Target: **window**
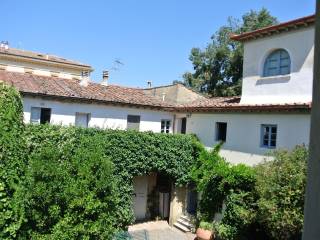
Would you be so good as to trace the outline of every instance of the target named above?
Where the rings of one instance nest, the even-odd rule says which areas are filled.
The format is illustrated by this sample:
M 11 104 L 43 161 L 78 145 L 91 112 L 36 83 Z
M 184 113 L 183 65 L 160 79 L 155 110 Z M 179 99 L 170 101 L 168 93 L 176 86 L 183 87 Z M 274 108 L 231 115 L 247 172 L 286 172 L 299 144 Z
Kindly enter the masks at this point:
M 169 120 L 162 120 L 161 123 L 161 133 L 170 133 L 170 131 L 171 121 Z
M 275 125 L 262 125 L 261 128 L 261 145 L 262 147 L 271 148 L 275 148 L 276 146 L 277 130 L 277 126 Z
M 30 122 L 33 123 L 41 124 L 50 123 L 51 115 L 51 109 L 49 108 L 31 107 L 31 117 Z
M 227 123 L 223 122 L 217 122 L 216 125 L 216 141 L 221 141 L 225 142 L 226 141 L 227 129 Z
M 127 129 L 130 129 L 139 131 L 140 123 L 140 116 L 138 115 L 128 115 L 127 118 Z
M 86 113 L 76 113 L 75 118 L 75 125 L 81 127 L 87 128 L 88 126 L 88 125 L 90 118 L 90 114 Z
M 273 51 L 265 60 L 264 67 L 263 76 L 265 77 L 272 76 L 289 74 L 290 73 L 290 69 L 291 63 L 290 57 L 287 51 L 283 49 Z

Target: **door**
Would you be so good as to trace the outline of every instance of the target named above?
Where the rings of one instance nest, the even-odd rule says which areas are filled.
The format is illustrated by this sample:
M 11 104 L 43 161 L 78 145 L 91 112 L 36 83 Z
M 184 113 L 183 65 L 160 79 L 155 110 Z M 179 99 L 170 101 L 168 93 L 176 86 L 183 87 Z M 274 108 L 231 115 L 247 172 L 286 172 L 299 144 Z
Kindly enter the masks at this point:
M 141 176 L 139 177 L 135 177 L 133 181 L 134 192 L 133 197 L 133 203 L 134 213 L 136 220 L 144 220 L 146 216 L 147 200 L 148 179 L 146 176 Z
M 192 215 L 194 215 L 196 214 L 197 206 L 197 201 L 198 195 L 196 189 L 194 187 L 190 187 L 188 190 L 187 197 L 187 212 Z

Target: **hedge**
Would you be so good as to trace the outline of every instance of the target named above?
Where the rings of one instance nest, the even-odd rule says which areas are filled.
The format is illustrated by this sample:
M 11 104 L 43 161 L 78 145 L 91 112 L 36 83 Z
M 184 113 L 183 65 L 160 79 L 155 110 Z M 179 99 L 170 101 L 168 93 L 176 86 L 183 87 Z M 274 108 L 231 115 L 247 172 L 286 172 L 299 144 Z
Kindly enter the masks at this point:
M 86 128 L 67 127 L 47 125 L 27 125 L 25 133 L 27 138 L 28 148 L 31 154 L 38 151 L 45 145 L 49 143 L 54 147 L 55 151 L 62 152 L 60 159 L 67 158 L 63 152 L 67 145 L 68 151 L 72 152 L 81 144 L 80 139 L 96 136 L 102 139 L 99 143 L 104 150 L 104 154 L 109 157 L 114 164 L 114 172 L 120 182 L 118 189 L 121 195 L 120 204 L 122 207 L 119 211 L 119 216 L 118 227 L 124 227 L 133 222 L 132 202 L 133 182 L 133 177 L 147 174 L 153 172 L 157 172 L 165 174 L 174 180 L 176 185 L 186 185 L 190 180 L 190 172 L 193 165 L 198 157 L 201 147 L 194 137 L 190 135 L 173 135 L 144 132 L 113 130 L 101 130 L 93 128 Z
M 24 209 L 21 196 L 19 194 L 24 177 L 25 172 L 26 148 L 24 138 L 22 137 L 24 128 L 23 122 L 22 103 L 19 93 L 14 89 L 5 85 L 0 82 L 0 239 L 15 238 L 17 230 L 19 229 L 24 221 Z

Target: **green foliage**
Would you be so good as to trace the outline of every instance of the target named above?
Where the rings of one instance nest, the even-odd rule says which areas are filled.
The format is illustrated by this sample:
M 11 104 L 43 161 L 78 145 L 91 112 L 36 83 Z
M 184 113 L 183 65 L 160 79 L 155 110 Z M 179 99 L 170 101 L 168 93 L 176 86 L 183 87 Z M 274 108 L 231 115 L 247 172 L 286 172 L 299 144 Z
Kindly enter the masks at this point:
M 45 146 L 52 146 L 52 149 L 61 154 L 56 158 L 62 161 L 70 158 L 70 153 L 81 144 L 80 140 L 88 138 L 96 145 L 99 145 L 103 150 L 104 155 L 108 157 L 114 164 L 114 174 L 117 178 L 119 183 L 117 189 L 121 197 L 118 204 L 121 208 L 117 209 L 118 218 L 116 227 L 120 228 L 124 228 L 133 222 L 132 201 L 133 184 L 132 186 L 133 177 L 147 174 L 151 172 L 159 172 L 167 175 L 173 179 L 177 185 L 186 185 L 190 180 L 189 173 L 195 161 L 198 157 L 201 145 L 190 135 L 179 135 L 157 134 L 149 132 L 144 132 L 113 130 L 102 130 L 90 128 L 89 129 L 46 125 L 28 125 L 25 132 L 27 139 L 28 147 L 31 155 L 37 152 Z M 102 141 L 95 142 L 92 136 L 96 137 Z
M 27 172 L 25 192 L 24 197 L 27 201 L 26 212 L 26 217 L 28 221 L 24 227 L 27 229 L 27 239 L 110 239 L 117 228 L 118 214 L 121 208 L 119 204 L 120 195 L 117 189 L 117 180 L 113 172 L 114 167 L 109 158 L 105 156 L 103 145 L 104 139 L 98 135 L 79 137 L 77 146 L 72 145 L 72 143 L 68 142 L 59 148 L 51 142 L 46 142 L 39 148 L 33 152 L 30 158 L 29 167 Z
M 193 180 L 197 183 L 198 191 L 201 192 L 201 198 L 198 210 L 199 211 L 198 216 L 201 220 L 212 222 L 216 213 L 220 212 L 222 209 L 222 205 L 227 196 L 232 192 L 249 191 L 254 188 L 255 180 L 255 174 L 252 168 L 242 165 L 237 165 L 233 166 L 226 162 L 223 158 L 219 156 L 219 150 L 222 145 L 218 145 L 210 151 L 202 151 L 199 157 L 199 161 L 192 171 Z
M 215 223 L 214 229 L 219 239 L 225 240 L 270 239 L 279 239 L 284 240 L 301 239 L 301 235 L 303 223 L 304 196 L 306 177 L 306 164 L 308 157 L 308 151 L 306 147 L 302 146 L 298 146 L 291 151 L 281 150 L 273 152 L 274 160 L 266 162 L 255 167 L 256 176 L 256 180 L 254 188 L 250 188 L 237 192 L 232 191 L 227 197 L 225 201 L 226 206 L 221 223 Z
M 308 157 L 308 151 L 306 147 L 302 146 L 298 146 L 292 151 L 276 151 L 274 155 L 275 159 L 274 161 L 267 162 L 257 167 L 257 191 L 260 197 L 258 204 L 258 212 L 257 216 L 260 223 L 265 226 L 272 239 L 298 239 L 302 232 L 303 222 L 304 199 L 306 180 L 306 165 Z
M 234 192 L 232 191 L 227 197 L 225 201 L 225 210 L 223 214 L 222 222 L 215 224 L 215 231 L 217 235 L 221 239 L 235 240 L 258 239 L 264 239 L 257 230 L 258 227 L 256 221 L 256 202 L 257 198 L 253 191 L 244 191 Z
M 193 48 L 189 58 L 194 67 L 194 73 L 185 73 L 183 77 L 186 85 L 204 93 L 215 96 L 229 96 L 240 95 L 241 91 L 242 66 L 243 64 L 243 47 L 242 43 L 237 42 L 230 40 L 230 35 L 233 33 L 240 33 L 254 30 L 275 24 L 277 22 L 276 18 L 271 16 L 269 12 L 264 8 L 257 12 L 252 10 L 242 16 L 242 21 L 229 17 L 227 24 L 221 27 L 211 38 L 212 42 L 208 44 L 204 50 L 197 48 Z
M 0 82 L 0 239 L 14 239 L 24 219 L 23 199 L 18 197 L 18 192 L 21 187 L 21 182 L 23 182 L 25 165 L 25 143 L 22 135 L 24 128 L 22 110 L 22 104 L 19 93 L 14 89 Z
M 213 223 L 204 221 L 201 221 L 199 225 L 199 228 L 206 230 L 212 231 L 213 229 Z

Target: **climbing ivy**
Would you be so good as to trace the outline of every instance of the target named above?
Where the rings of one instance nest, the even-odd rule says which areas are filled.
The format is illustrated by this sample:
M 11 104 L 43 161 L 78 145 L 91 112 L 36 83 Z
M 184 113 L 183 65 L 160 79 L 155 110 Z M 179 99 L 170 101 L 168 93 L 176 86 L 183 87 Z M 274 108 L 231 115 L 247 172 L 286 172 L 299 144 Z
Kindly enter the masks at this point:
M 0 82 L 0 239 L 15 239 L 17 231 L 19 230 L 24 220 L 24 214 L 23 199 L 18 196 L 23 182 L 25 171 L 26 147 L 23 135 L 24 127 L 23 120 L 22 103 L 19 93 L 14 89 Z
M 67 145 L 68 151 L 73 152 L 81 144 L 80 139 L 96 136 L 103 140 L 98 143 L 104 150 L 104 154 L 114 163 L 114 174 L 118 177 L 119 181 L 118 190 L 121 196 L 120 203 L 122 207 L 119 211 L 120 216 L 118 223 L 119 227 L 124 227 L 131 223 L 134 219 L 132 209 L 133 177 L 148 174 L 152 172 L 157 172 L 165 174 L 174 180 L 176 185 L 186 185 L 190 180 L 190 173 L 192 166 L 198 157 L 201 147 L 195 138 L 190 135 L 178 135 L 160 134 L 149 132 L 144 132 L 113 130 L 103 130 L 92 128 L 87 128 L 67 127 L 47 125 L 27 125 L 25 133 L 30 154 L 38 151 L 49 143 L 55 151 L 61 152 L 60 159 L 64 160 L 69 153 L 63 154 Z M 84 149 L 87 147 L 82 145 Z

